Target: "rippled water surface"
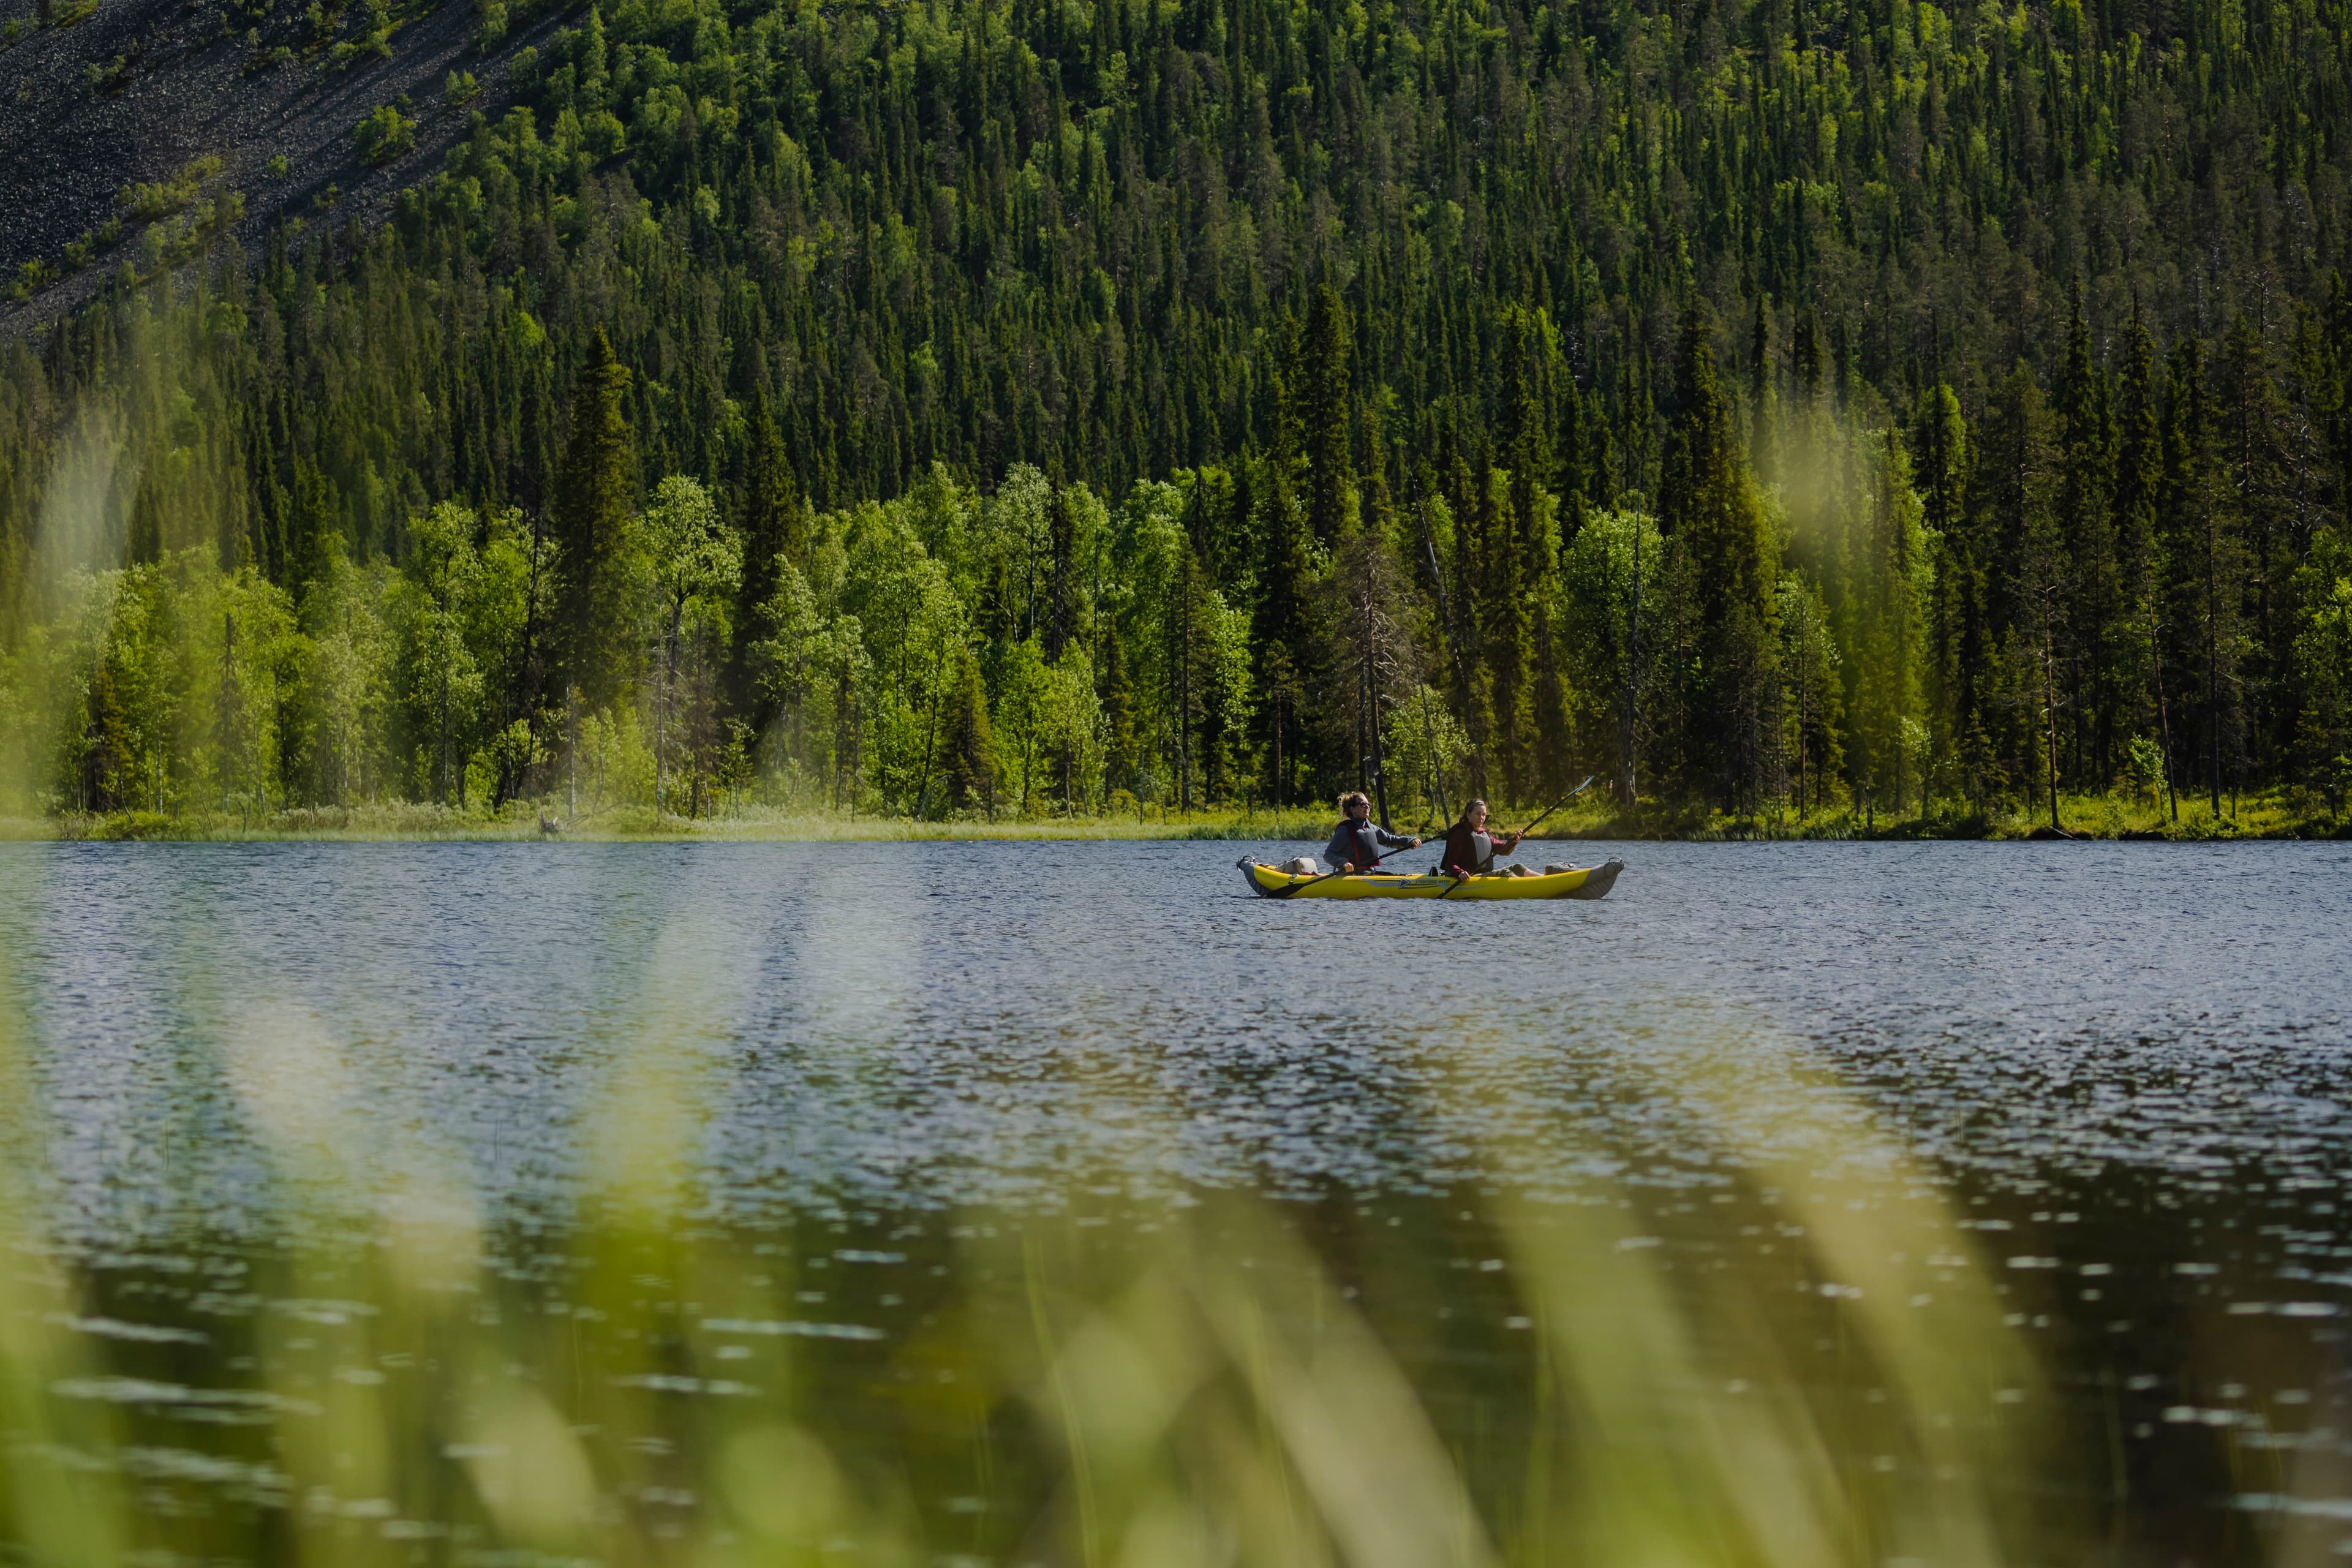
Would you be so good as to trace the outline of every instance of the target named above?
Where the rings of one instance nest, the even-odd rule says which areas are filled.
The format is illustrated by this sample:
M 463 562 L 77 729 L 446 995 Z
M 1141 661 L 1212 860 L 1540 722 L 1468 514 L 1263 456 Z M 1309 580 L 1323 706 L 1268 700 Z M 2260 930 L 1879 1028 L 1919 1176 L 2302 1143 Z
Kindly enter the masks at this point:
M 1608 1192 L 1668 1248 L 1770 1254 L 1774 1226 L 1725 1184 L 1805 1127 L 1804 1160 L 1890 1207 L 1931 1190 L 1964 1239 L 2058 1390 L 2122 1560 L 2255 1561 L 2287 1533 L 2348 1517 L 2341 1323 L 2352 1296 L 2352 848 L 2342 845 L 1633 845 L 1614 894 L 1602 903 L 1265 902 L 1245 895 L 1230 844 L 0 846 L 0 942 L 16 996 L 25 1086 L 11 1122 L 54 1256 L 80 1272 L 79 1323 L 194 1321 L 171 1270 L 297 1237 L 327 1245 L 396 1203 L 457 1205 L 488 1225 L 556 1230 L 632 1148 L 676 1177 L 700 1225 L 803 1255 L 827 1235 L 833 1278 L 797 1330 L 884 1346 L 903 1338 L 956 1215 L 1090 1213 L 1114 1233 L 1221 1191 L 1261 1195 L 1289 1214 L 1376 1216 L 1407 1240 L 1391 1266 L 1426 1284 L 1409 1310 L 1484 1325 L 1416 1341 L 1397 1304 L 1388 1336 L 1409 1365 L 1449 1356 L 1507 1366 L 1514 1307 L 1465 1262 L 1486 1246 L 1469 1196 L 1567 1205 Z M 1342 1278 L 1359 1249 L 1307 1224 Z

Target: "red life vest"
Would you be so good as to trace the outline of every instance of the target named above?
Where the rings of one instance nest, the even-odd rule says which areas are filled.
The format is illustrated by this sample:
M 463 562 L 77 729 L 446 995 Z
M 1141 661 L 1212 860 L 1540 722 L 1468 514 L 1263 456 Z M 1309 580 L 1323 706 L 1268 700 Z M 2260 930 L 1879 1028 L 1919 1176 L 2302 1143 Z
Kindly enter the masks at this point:
M 1457 868 L 1474 874 L 1485 874 L 1490 869 L 1494 853 L 1492 836 L 1482 830 L 1472 830 L 1465 823 L 1457 823 L 1448 833 L 1441 868 Z

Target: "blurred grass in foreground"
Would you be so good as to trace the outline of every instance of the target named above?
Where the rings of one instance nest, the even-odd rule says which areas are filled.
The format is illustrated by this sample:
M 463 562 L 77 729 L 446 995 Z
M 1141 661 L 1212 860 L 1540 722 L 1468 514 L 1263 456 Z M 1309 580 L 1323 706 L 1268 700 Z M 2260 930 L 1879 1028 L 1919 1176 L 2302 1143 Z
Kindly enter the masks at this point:
M 1740 1135 L 1685 1227 L 1651 1235 L 1627 1184 L 1593 1178 L 1547 1201 L 1458 1182 L 1453 1196 L 1298 1205 L 1227 1195 L 1140 1205 L 1079 1185 L 1059 1208 L 740 1228 L 700 1213 L 690 1179 L 692 985 L 648 999 L 636 1068 L 615 1087 L 595 1190 L 559 1226 L 481 1216 L 462 1187 L 422 1164 L 336 1246 L 211 1239 L 99 1270 L 41 1231 L 32 1142 L 15 1127 L 0 1194 L 0 1441 L 6 1443 L 0 1539 L 44 1568 L 129 1563 L 718 1564 L 1008 1563 L 1107 1564 L 1757 1564 L 2078 1563 L 2086 1544 L 2046 1391 L 1937 1194 L 1854 1117 Z M 220 1038 L 224 1076 L 295 1189 L 322 1190 L 365 1109 L 344 1094 L 336 1048 L 313 1018 L 260 1006 Z M 14 1019 L 0 1013 L 0 1094 L 20 1108 L 34 1097 Z M 1762 1248 L 1715 1245 L 1741 1222 L 1780 1238 Z M 844 1289 L 872 1269 L 891 1292 Z

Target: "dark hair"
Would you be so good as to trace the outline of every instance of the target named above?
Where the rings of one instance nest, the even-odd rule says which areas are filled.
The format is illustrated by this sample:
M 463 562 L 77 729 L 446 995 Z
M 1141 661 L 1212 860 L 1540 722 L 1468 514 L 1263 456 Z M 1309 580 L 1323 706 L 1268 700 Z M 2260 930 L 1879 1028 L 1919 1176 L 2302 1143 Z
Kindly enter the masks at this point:
M 1353 805 L 1360 803 L 1369 807 L 1370 804 L 1369 798 L 1362 791 L 1349 791 L 1339 795 L 1338 804 L 1344 816 Z
M 1482 798 L 1474 798 L 1465 805 L 1463 815 L 1465 821 L 1473 812 L 1483 809 L 1491 810 L 1486 801 Z

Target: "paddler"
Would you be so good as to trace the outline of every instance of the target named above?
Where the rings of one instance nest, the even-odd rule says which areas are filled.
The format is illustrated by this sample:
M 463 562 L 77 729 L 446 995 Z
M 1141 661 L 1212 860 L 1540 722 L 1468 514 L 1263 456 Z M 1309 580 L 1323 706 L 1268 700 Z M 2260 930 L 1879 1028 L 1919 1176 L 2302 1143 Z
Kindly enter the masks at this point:
M 1473 876 L 1491 874 L 1496 854 L 1510 854 L 1519 844 L 1521 834 L 1490 835 L 1485 830 L 1489 809 L 1483 798 L 1471 800 L 1462 818 L 1447 833 L 1440 867 L 1441 873 L 1459 880 Z M 1525 878 L 1533 874 L 1515 863 L 1504 868 L 1506 875 Z
M 1423 840 L 1394 834 L 1370 821 L 1370 802 L 1364 793 L 1353 790 L 1339 796 L 1342 817 L 1324 852 L 1324 859 L 1335 871 L 1343 874 L 1397 874 L 1381 871 L 1376 864 L 1385 851 L 1419 847 Z

